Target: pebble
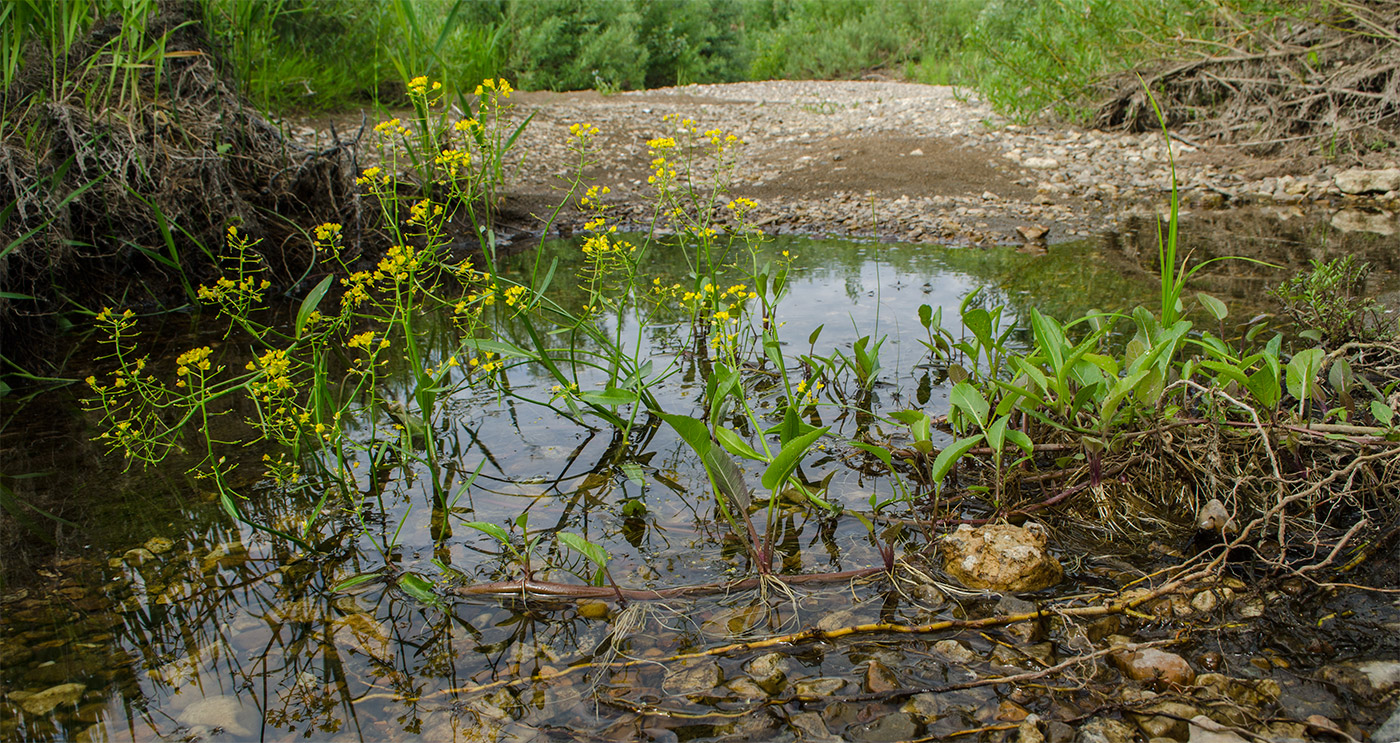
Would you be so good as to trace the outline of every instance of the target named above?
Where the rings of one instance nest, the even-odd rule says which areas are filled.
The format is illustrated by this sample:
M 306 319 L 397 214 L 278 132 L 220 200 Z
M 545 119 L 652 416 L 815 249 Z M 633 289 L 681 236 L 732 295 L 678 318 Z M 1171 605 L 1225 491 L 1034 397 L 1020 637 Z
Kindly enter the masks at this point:
M 1185 659 L 1178 655 L 1153 648 L 1147 648 L 1135 651 L 1113 654 L 1113 660 L 1123 674 L 1129 678 L 1137 681 L 1159 681 L 1176 686 L 1190 685 L 1196 678 L 1196 673 Z
M 17 702 L 28 714 L 36 716 L 45 716 L 61 705 L 72 705 L 77 703 L 87 688 L 83 683 L 67 683 L 51 687 L 37 693 L 19 692 L 13 692 L 7 697 L 12 701 Z
M 202 698 L 192 703 L 181 712 L 177 719 L 180 723 L 192 727 L 205 727 L 213 729 L 221 729 L 234 736 L 243 737 L 251 736 L 252 732 L 245 724 L 244 706 L 236 697 L 227 695 Z

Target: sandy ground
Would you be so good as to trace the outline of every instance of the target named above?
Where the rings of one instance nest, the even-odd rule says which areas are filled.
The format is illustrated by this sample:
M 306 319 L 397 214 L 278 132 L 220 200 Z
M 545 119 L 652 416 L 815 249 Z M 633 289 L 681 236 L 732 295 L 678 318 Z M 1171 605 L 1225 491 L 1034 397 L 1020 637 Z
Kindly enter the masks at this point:
M 569 125 L 583 122 L 598 127 L 583 174 L 587 182 L 610 187 L 616 216 L 643 227 L 650 212 L 648 139 L 678 135 L 678 119 L 690 119 L 700 131 L 717 129 L 741 139 L 729 192 L 759 202 L 753 219 L 766 231 L 962 244 L 1016 243 L 1043 230 L 1051 242 L 1116 231 L 1124 217 L 1165 210 L 1172 180 L 1166 143 L 1159 131 L 1141 134 L 1013 125 L 964 92 L 948 87 L 889 82 L 816 81 L 772 81 L 659 89 L 604 96 L 592 91 L 569 93 L 518 93 L 511 98 L 513 118 L 534 117 L 518 144 L 507 188 L 509 221 L 519 229 L 535 230 L 562 197 L 579 159 L 567 150 Z M 1206 210 L 1257 203 L 1337 209 L 1356 199 L 1341 195 L 1331 179 L 1350 164 L 1314 157 L 1260 158 L 1237 148 L 1206 145 L 1174 137 L 1171 146 L 1184 204 Z M 584 218 L 575 208 L 565 208 L 550 229 L 572 229 Z M 1367 205 L 1395 208 L 1394 195 Z M 324 130 L 324 121 L 303 120 L 304 125 Z

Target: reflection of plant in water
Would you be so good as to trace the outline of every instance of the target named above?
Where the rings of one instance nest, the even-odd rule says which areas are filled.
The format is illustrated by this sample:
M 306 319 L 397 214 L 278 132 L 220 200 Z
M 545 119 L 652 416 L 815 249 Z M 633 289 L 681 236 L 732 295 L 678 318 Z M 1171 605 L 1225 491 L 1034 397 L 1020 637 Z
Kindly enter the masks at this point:
M 736 137 L 668 116 L 669 134 L 651 139 L 652 231 L 641 239 L 619 235 L 604 188 L 581 182 L 597 128 L 580 123 L 569 130 L 576 170 L 566 200 L 586 212 L 585 237 L 569 270 L 538 249 L 524 274 L 508 279 L 497 266 L 490 217 L 511 135 L 501 114 L 511 89 L 501 81 L 485 84 L 471 117 L 451 125 L 434 110 L 437 87 L 416 79 L 415 121 L 381 124 L 386 164 L 363 172 L 360 185 L 376 201 L 390 248 L 372 269 L 355 270 L 341 254 L 342 228 L 328 223 L 315 231 L 322 264 L 336 269 L 307 294 L 290 325 L 269 321 L 260 270 L 241 231 L 230 230 L 226 278 L 200 291 L 253 344 L 253 360 L 232 370 L 213 346 L 192 348 L 177 359 L 170 386 L 135 349 L 135 317 L 128 312 L 102 312 L 116 373 L 91 382 L 110 442 L 141 461 L 156 462 L 178 446 L 186 423 L 201 427 L 201 473 L 210 478 L 229 514 L 313 551 L 325 544 L 322 521 L 337 515 L 363 531 L 375 525 L 384 561 L 391 564 L 415 504 L 391 524 L 386 503 L 421 477 L 432 499 L 429 527 L 439 568 L 455 574 L 445 544 L 456 520 L 494 539 L 507 581 L 460 589 L 475 596 L 531 593 L 628 601 L 680 597 L 696 591 L 776 587 L 872 572 L 794 575 L 799 514 L 830 522 L 849 514 L 876 536 L 875 521 L 902 507 L 928 533 L 969 504 L 991 519 L 1021 516 L 1087 491 L 1103 515 L 1113 516 L 1114 493 L 1134 463 L 1186 460 L 1178 471 L 1193 471 L 1195 448 L 1172 448 L 1173 437 L 1257 436 L 1275 479 L 1248 481 L 1256 500 L 1286 485 L 1274 448 L 1280 436 L 1314 436 L 1319 422 L 1358 446 L 1378 445 L 1391 431 L 1375 404 L 1384 396 L 1349 372 L 1348 360 L 1311 348 L 1284 358 L 1281 339 L 1225 338 L 1225 305 L 1197 294 L 1220 332 L 1196 331 L 1181 303 L 1187 280 L 1200 266 L 1177 266 L 1174 219 L 1161 249 L 1160 307 L 1122 315 L 1094 312 L 1062 324 L 1030 307 L 1023 315 L 1029 347 L 1019 346 L 1010 310 L 978 292 L 966 297 L 947 328 L 942 309 L 920 308 L 929 356 L 951 386 L 947 419 L 914 408 L 877 417 L 875 389 L 881 383 L 883 335 L 863 335 L 846 351 L 817 352 L 821 326 L 810 334 L 805 355 L 785 352 L 778 309 L 789 290 L 790 255 L 763 258 L 761 236 L 748 221 L 755 204 L 729 194 L 737 166 Z M 687 501 L 703 533 L 721 542 L 752 577 L 695 587 L 631 589 L 612 583 L 605 539 L 566 522 L 531 531 L 522 513 L 497 524 L 467 520 L 480 469 L 461 461 L 467 449 L 443 405 L 473 390 L 531 405 L 613 440 L 575 499 L 599 499 L 619 472 L 634 481 L 645 477 L 635 459 L 663 422 L 680 437 L 708 482 L 713 513 Z M 264 469 L 281 487 L 314 493 L 316 504 L 298 524 L 253 517 L 229 478 L 226 443 L 210 435 L 210 421 L 241 400 L 256 438 L 278 445 Z M 858 467 L 887 479 L 889 498 L 872 495 L 866 514 L 844 509 L 830 493 L 831 477 L 804 473 L 822 450 L 848 449 L 832 432 L 854 413 Z M 691 410 L 670 410 L 657 397 L 658 385 L 679 374 L 704 390 Z M 447 259 L 453 227 L 464 223 L 480 241 L 483 265 Z M 688 275 L 669 283 L 643 275 L 649 254 L 662 251 L 683 258 Z M 438 600 L 432 583 L 408 571 L 394 581 L 400 590 L 427 603 Z M 674 358 L 650 356 L 634 326 L 670 334 Z M 636 499 L 619 508 L 633 544 L 647 505 Z M 523 367 L 545 379 L 547 394 L 511 381 Z M 1328 383 L 1350 395 L 1373 397 L 1327 409 Z M 403 196 L 400 169 L 412 169 L 425 196 Z M 551 583 L 550 570 L 571 568 L 590 585 Z M 1142 465 L 1145 490 L 1175 479 Z M 345 589 L 386 571 L 374 565 L 338 585 Z M 881 545 L 884 570 L 895 567 L 894 543 Z M 1110 342 L 1119 324 L 1128 329 L 1121 349 Z M 892 420 L 907 446 L 880 428 Z M 1239 463 L 1263 461 L 1240 448 Z M 743 466 L 760 470 L 755 486 Z

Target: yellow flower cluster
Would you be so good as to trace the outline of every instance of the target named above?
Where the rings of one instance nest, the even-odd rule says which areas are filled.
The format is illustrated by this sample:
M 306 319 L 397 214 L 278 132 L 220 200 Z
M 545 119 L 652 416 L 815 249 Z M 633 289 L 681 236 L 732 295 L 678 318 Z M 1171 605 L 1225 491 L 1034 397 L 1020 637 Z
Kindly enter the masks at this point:
M 341 235 L 343 227 L 340 223 L 332 223 L 326 222 L 314 228 L 314 234 L 315 240 L 319 243 L 328 243 L 338 239 Z
M 176 376 L 180 378 L 176 382 L 177 387 L 186 387 L 185 378 L 193 372 L 196 377 L 203 378 L 202 372 L 210 371 L 211 365 L 209 359 L 213 350 L 207 346 L 192 349 L 177 357 L 177 363 Z M 123 381 L 118 376 L 116 383 Z
M 576 123 L 569 126 L 570 137 L 581 142 L 586 142 L 601 131 L 599 128 L 591 124 L 585 123 Z
M 391 119 L 381 122 L 374 127 L 374 131 L 384 137 L 386 137 L 392 133 L 396 133 L 402 136 L 410 135 L 410 131 L 399 118 L 396 117 Z
M 256 395 L 261 395 L 264 402 L 270 402 L 272 395 L 292 389 L 292 382 L 290 377 L 291 361 L 283 349 L 270 349 L 244 366 L 247 370 L 260 373 L 263 381 L 255 381 L 248 385 L 249 391 Z
M 599 203 L 599 197 L 610 193 L 610 188 L 606 186 L 600 187 L 595 185 L 588 188 L 585 192 L 584 196 L 580 198 L 579 204 L 580 208 L 586 208 L 591 206 L 597 210 L 604 210 L 611 207 Z
M 429 226 L 429 218 L 440 218 L 444 213 L 444 207 L 440 204 L 435 204 L 428 200 L 424 199 L 414 204 L 410 207 L 410 214 L 407 223 L 421 225 L 425 227 Z M 411 256 L 411 247 L 409 250 Z
M 812 383 L 809 390 L 807 380 L 800 380 L 796 386 L 795 390 L 799 398 L 805 398 L 806 402 L 810 404 L 816 402 L 819 391 L 825 387 L 824 383 L 819 380 Z
M 442 82 L 434 81 L 429 84 L 429 79 L 425 76 L 419 76 L 410 80 L 408 84 L 408 91 L 411 96 L 427 97 L 430 91 L 435 92 L 441 90 L 442 86 Z
M 581 248 L 582 252 L 587 256 L 598 258 L 599 257 L 629 254 L 633 253 L 637 248 L 630 242 L 619 240 L 611 240 L 607 234 L 598 234 L 586 239 Z M 615 231 L 617 227 L 613 227 L 610 231 Z
M 454 125 L 454 129 L 459 132 L 464 132 L 474 134 L 480 132 L 482 128 L 478 120 L 474 118 L 467 118 L 456 121 Z
M 480 96 L 493 92 L 503 98 L 509 98 L 514 89 L 505 79 L 492 79 L 488 78 L 483 80 L 481 84 L 476 87 L 475 91 L 475 95 Z
M 386 186 L 391 182 L 392 178 L 388 173 L 384 173 L 382 168 L 375 166 L 367 168 L 363 171 L 361 176 L 356 178 L 356 185 L 366 185 L 371 187 Z
M 469 152 L 463 150 L 453 149 L 444 149 L 435 159 L 435 163 L 446 168 L 455 170 L 467 167 L 471 161 L 471 156 Z
M 373 280 L 382 280 L 406 281 L 409 277 L 410 272 L 416 270 L 420 265 L 413 246 L 396 245 L 391 247 L 377 265 Z M 422 206 L 426 212 L 427 201 L 415 205 L 415 210 Z M 409 220 L 415 221 L 421 218 L 422 213 L 418 213 Z

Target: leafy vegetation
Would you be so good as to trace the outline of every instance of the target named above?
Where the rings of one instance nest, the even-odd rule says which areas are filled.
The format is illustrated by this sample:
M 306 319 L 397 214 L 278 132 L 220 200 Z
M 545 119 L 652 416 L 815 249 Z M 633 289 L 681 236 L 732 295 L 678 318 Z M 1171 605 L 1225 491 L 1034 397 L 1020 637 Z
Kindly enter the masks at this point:
M 790 355 L 776 317 L 788 291 L 791 256 L 765 257 L 762 235 L 747 220 L 755 204 L 728 194 L 737 166 L 737 138 L 681 118 L 667 121 L 675 135 L 650 140 L 655 224 L 639 241 L 617 235 L 606 188 L 581 177 L 597 128 L 576 123 L 568 141 L 580 164 L 559 208 L 580 208 L 589 216 L 575 271 L 537 252 L 522 273 L 509 274 L 497 263 L 489 205 L 501 183 L 499 162 L 519 131 L 503 113 L 513 89 L 502 79 L 483 80 L 466 118 L 454 123 L 444 116 L 445 87 L 420 75 L 407 85 L 415 117 L 381 122 L 375 129 L 386 163 L 363 171 L 358 184 L 379 210 L 379 227 L 392 247 L 373 269 L 358 270 L 344 258 L 340 224 L 315 229 L 322 278 L 286 325 L 265 320 L 267 280 L 252 242 L 233 225 L 227 230 L 225 276 L 196 290 L 250 344 L 250 361 L 234 369 L 206 345 L 183 352 L 168 375 L 137 347 L 138 326 L 131 310 L 102 310 L 97 319 L 109 335 L 111 374 L 87 380 L 109 444 L 135 462 L 155 463 L 188 443 L 204 455 L 193 471 L 213 485 L 229 515 L 316 553 L 337 530 L 364 531 L 386 497 L 428 493 L 429 529 L 437 541 L 451 537 L 454 520 L 497 541 L 503 569 L 531 582 L 554 564 L 537 556 L 572 551 L 594 596 L 638 594 L 606 587 L 608 552 L 577 533 L 532 531 L 524 512 L 505 525 L 466 519 L 459 503 L 478 473 L 452 438 L 448 401 L 479 392 L 535 408 L 553 421 L 614 432 L 616 469 L 630 480 L 647 478 L 627 443 L 664 423 L 692 453 L 708 482 L 715 520 L 742 549 L 757 582 L 783 583 L 774 562 L 786 512 L 855 518 L 868 526 L 896 511 L 932 532 L 955 508 L 993 521 L 1047 507 L 1087 490 L 1115 521 L 1110 476 L 1162 506 L 1195 481 L 1151 468 L 1125 474 L 1133 461 L 1190 458 L 1197 437 L 1230 449 L 1237 472 L 1273 472 L 1273 477 L 1246 477 L 1232 495 L 1232 508 L 1270 514 L 1281 489 L 1300 489 L 1309 509 L 1330 500 L 1365 510 L 1383 504 L 1381 491 L 1315 476 L 1285 479 L 1273 448 L 1300 436 L 1293 457 L 1327 458 L 1334 439 L 1386 461 L 1399 437 L 1387 399 L 1399 381 L 1382 389 L 1350 372 L 1349 357 L 1306 346 L 1288 355 L 1282 337 L 1257 324 L 1238 338 L 1197 329 L 1186 313 L 1185 280 L 1198 268 L 1177 262 L 1175 219 L 1162 237 L 1160 306 L 1123 315 L 1095 312 L 1064 322 L 1029 310 L 1030 347 L 1011 343 L 1016 324 L 1004 308 L 968 295 L 953 319 L 927 305 L 918 312 L 929 360 L 950 386 L 948 416 L 937 420 L 921 409 L 882 411 L 872 402 L 885 336 L 863 335 L 850 349 L 817 353 L 821 328 L 807 337 L 808 354 Z M 269 452 L 252 478 L 317 495 L 317 505 L 300 524 L 266 523 L 250 515 L 227 451 L 255 443 Z M 863 452 L 888 486 L 862 513 L 840 505 L 828 493 L 829 481 L 804 477 L 803 464 L 827 448 Z M 698 355 L 704 390 L 697 401 L 662 400 L 655 391 Z M 686 279 L 671 283 L 645 274 L 648 253 L 662 249 L 686 262 Z M 675 333 L 672 357 L 645 353 L 630 324 Z M 482 263 L 449 257 L 455 224 L 483 245 Z M 216 435 L 215 417 L 247 410 L 248 434 L 230 442 Z M 386 572 L 412 507 L 394 529 L 377 532 Z M 869 436 L 877 419 L 909 431 L 910 446 Z M 520 371 L 552 381 L 548 398 L 510 381 Z M 836 434 L 829 419 L 851 414 L 862 422 L 856 438 Z M 408 594 L 433 600 L 426 578 L 396 581 Z M 1221 323 L 1229 312 L 1221 302 L 1197 293 L 1202 309 Z M 740 461 L 762 470 L 754 488 Z M 894 564 L 893 545 L 885 545 L 885 570 Z M 1370 472 L 1371 458 L 1345 465 Z

